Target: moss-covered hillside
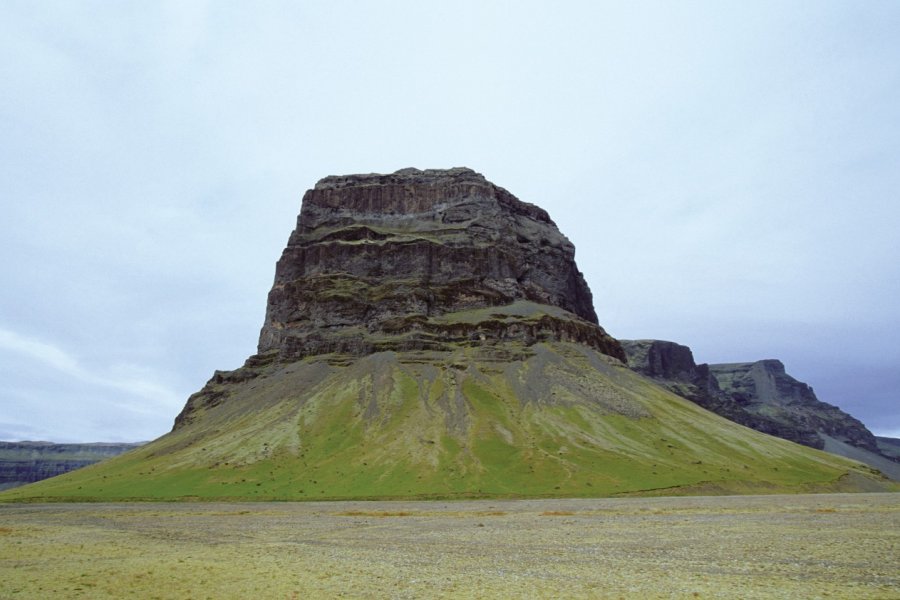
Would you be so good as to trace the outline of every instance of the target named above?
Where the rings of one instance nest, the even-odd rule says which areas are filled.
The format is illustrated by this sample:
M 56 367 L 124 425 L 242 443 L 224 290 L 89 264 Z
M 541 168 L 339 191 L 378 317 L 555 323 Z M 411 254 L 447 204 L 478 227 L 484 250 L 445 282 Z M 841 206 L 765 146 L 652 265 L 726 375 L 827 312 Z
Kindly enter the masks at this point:
M 287 364 L 271 363 L 218 376 L 204 390 L 206 402 L 196 402 L 190 421 L 154 442 L 104 463 L 1 494 L 2 501 L 173 499 L 312 500 L 359 498 L 569 497 L 638 494 L 692 494 L 894 490 L 893 485 L 860 464 L 756 432 L 723 419 L 667 391 L 606 356 L 576 343 L 544 343 L 514 348 L 508 361 L 478 348 L 461 348 L 455 352 L 381 352 L 348 363 L 334 356 L 321 356 Z

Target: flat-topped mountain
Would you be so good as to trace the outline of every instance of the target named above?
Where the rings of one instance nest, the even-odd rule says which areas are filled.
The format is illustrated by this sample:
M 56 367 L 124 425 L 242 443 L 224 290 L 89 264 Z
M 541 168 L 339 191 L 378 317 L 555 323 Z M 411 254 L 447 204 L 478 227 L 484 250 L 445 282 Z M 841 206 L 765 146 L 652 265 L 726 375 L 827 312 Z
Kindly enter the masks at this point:
M 252 377 L 254 366 L 274 362 L 283 364 L 307 357 L 332 355 L 332 361 L 384 352 L 429 351 L 442 352 L 478 347 L 482 354 L 507 359 L 539 341 L 573 341 L 620 360 L 626 359 L 620 345 L 598 325 L 590 291 L 574 260 L 575 249 L 543 209 L 520 200 L 470 169 L 424 170 L 407 168 L 388 175 L 368 174 L 324 178 L 304 195 L 300 215 L 277 266 L 256 354 L 238 374 L 216 377 Z M 176 420 L 176 428 L 193 419 L 195 410 L 219 399 L 209 386 L 191 399 Z
M 261 354 L 277 349 L 281 360 L 334 352 L 360 356 L 383 350 L 446 350 L 448 343 L 485 338 L 496 340 L 514 337 L 522 340 L 576 338 L 609 355 L 625 358 L 616 342 L 598 328 L 590 291 L 574 261 L 574 248 L 542 208 L 521 201 L 468 168 L 444 170 L 405 169 L 389 175 L 360 175 L 324 178 L 305 194 L 297 224 L 277 266 L 258 349 Z M 464 311 L 510 305 L 519 300 L 564 309 L 547 314 L 541 323 L 507 310 L 477 323 L 439 318 Z
M 4 442 L 0 440 L 0 490 L 19 486 L 56 476 L 100 461 L 138 447 L 140 443 L 57 443 L 38 441 Z
M 256 354 L 235 371 L 217 371 L 203 388 L 189 398 L 170 433 L 128 454 L 82 470 L 4 493 L 0 499 L 278 499 L 510 497 L 863 490 L 893 489 L 889 482 L 865 466 L 741 427 L 686 400 L 626 368 L 622 347 L 599 326 L 588 287 L 576 266 L 573 247 L 542 209 L 524 202 L 469 169 L 427 170 L 405 169 L 392 174 L 326 177 L 304 196 L 297 224 L 278 263 Z

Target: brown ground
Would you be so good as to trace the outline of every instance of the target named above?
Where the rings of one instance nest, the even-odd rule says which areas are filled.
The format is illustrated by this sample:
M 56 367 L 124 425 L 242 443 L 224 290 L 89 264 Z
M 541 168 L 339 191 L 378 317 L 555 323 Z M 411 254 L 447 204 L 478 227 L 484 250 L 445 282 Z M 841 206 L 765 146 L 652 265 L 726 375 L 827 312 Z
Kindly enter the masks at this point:
M 0 505 L 0 598 L 317 598 L 322 597 L 431 598 L 435 597 L 520 598 L 562 597 L 571 598 L 900 598 L 900 494 L 838 494 L 834 495 L 573 500 L 212 504 L 208 503 Z

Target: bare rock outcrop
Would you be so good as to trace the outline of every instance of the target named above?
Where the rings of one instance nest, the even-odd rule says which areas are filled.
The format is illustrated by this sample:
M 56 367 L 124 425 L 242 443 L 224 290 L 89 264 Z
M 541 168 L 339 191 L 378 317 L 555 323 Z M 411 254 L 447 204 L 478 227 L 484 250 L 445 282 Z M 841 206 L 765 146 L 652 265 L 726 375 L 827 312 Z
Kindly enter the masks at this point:
M 512 338 L 533 342 L 545 336 L 578 340 L 619 358 L 625 358 L 616 342 L 598 327 L 590 291 L 574 261 L 574 248 L 542 208 L 521 201 L 468 168 L 442 170 L 404 169 L 388 175 L 376 174 L 326 177 L 305 194 L 297 225 L 277 265 L 258 348 L 259 354 L 277 350 L 282 360 L 335 352 L 358 356 L 385 349 L 441 349 L 446 343 L 481 343 Z M 508 305 L 521 301 L 563 309 L 568 315 L 545 314 L 528 320 L 501 311 L 502 318 L 487 318 L 475 322 L 465 319 L 440 319 L 447 314 Z
M 744 409 L 754 414 L 764 415 L 771 420 L 787 425 L 798 431 L 815 435 L 821 442 L 809 445 L 819 448 L 824 448 L 823 434 L 874 453 L 880 453 L 875 437 L 860 421 L 833 405 L 819 401 L 811 387 L 787 374 L 783 363 L 775 358 L 746 363 L 710 364 L 709 368 L 723 392 Z
M 226 401 L 228 384 L 239 384 L 255 377 L 269 364 L 291 362 L 318 355 L 333 361 L 347 361 L 378 352 L 439 352 L 477 346 L 485 356 L 527 355 L 529 347 L 541 341 L 577 342 L 624 362 L 626 357 L 619 343 L 599 326 L 589 289 L 574 260 L 575 249 L 543 209 L 520 200 L 468 168 L 420 170 L 408 168 L 393 173 L 325 177 L 304 195 L 296 226 L 277 264 L 256 354 L 239 370 L 216 373 L 203 389 L 191 396 L 175 423 L 175 430 L 191 422 L 200 412 Z

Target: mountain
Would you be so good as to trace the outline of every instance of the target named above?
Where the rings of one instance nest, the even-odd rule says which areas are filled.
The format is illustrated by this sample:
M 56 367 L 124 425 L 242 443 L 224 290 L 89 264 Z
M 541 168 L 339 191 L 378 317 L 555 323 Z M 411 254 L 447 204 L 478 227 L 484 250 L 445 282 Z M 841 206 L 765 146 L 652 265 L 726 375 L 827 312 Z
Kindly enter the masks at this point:
M 621 494 L 750 493 L 893 489 L 892 484 L 863 465 L 747 429 L 699 407 L 627 368 L 622 346 L 599 326 L 589 289 L 575 263 L 575 249 L 542 208 L 521 201 L 470 169 L 404 170 L 393 173 L 327 177 L 305 194 L 297 224 L 278 262 L 256 353 L 235 371 L 218 371 L 186 404 L 170 433 L 132 452 L 95 466 L 4 493 L 1 499 L 286 499 L 601 496 Z
M 631 368 L 653 379 L 668 389 L 726 418 L 756 430 L 863 462 L 880 470 L 895 480 L 900 480 L 900 464 L 880 448 L 874 435 L 858 420 L 836 407 L 818 400 L 811 387 L 788 375 L 781 361 L 771 359 L 745 363 L 723 364 L 696 364 L 690 348 L 673 342 L 658 340 L 620 340 Z
M 62 444 L 38 441 L 6 442 L 0 441 L 0 490 L 16 487 L 59 475 L 100 461 L 138 447 L 141 444 L 127 443 L 104 443 Z

